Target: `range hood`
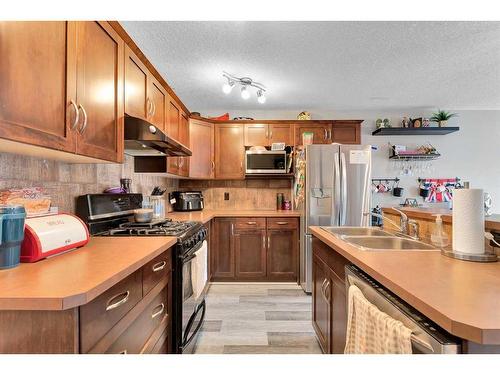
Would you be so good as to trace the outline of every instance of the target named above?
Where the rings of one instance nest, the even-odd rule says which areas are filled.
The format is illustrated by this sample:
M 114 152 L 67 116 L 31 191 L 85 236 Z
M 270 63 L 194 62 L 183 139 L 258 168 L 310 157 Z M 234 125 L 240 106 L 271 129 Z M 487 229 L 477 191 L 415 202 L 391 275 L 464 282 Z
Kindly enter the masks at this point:
M 124 153 L 136 157 L 192 156 L 192 152 L 184 145 L 171 138 L 152 124 L 140 118 L 129 116 L 125 116 L 124 139 Z

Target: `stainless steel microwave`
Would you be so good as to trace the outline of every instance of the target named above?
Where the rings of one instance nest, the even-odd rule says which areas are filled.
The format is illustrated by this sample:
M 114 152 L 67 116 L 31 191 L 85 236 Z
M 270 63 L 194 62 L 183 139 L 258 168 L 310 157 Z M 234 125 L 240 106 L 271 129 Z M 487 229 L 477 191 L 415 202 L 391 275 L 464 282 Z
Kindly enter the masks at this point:
M 285 150 L 279 151 L 268 151 L 270 150 L 255 151 L 247 150 L 245 156 L 246 174 L 277 174 L 286 173 L 287 163 L 287 153 Z

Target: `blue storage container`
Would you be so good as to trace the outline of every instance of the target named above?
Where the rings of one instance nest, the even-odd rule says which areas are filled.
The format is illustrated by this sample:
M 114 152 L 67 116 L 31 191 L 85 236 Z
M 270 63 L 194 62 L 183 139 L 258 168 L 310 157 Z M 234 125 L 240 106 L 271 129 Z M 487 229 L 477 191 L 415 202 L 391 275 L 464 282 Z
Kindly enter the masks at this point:
M 24 238 L 24 223 L 25 225 L 26 212 L 23 206 L 0 206 L 0 269 L 5 269 L 17 266 L 20 262 L 20 252 L 21 244 Z

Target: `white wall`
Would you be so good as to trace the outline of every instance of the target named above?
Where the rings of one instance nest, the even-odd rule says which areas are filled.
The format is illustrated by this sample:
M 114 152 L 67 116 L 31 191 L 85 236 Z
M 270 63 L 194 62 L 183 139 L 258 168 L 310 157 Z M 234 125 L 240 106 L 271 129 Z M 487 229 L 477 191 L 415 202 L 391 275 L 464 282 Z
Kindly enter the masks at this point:
M 414 118 L 421 117 L 429 117 L 432 111 L 411 109 L 407 111 L 376 111 L 338 112 L 332 111 L 312 112 L 312 119 L 364 119 L 362 126 L 362 143 L 380 146 L 378 150 L 373 152 L 373 177 L 397 177 L 401 179 L 400 186 L 405 188 L 404 198 L 409 197 L 418 197 L 418 177 L 436 177 L 445 178 L 458 177 L 465 181 L 470 181 L 471 187 L 482 188 L 491 194 L 493 199 L 493 212 L 500 213 L 500 111 L 452 111 L 458 113 L 459 117 L 451 119 L 448 126 L 460 126 L 460 131 L 443 136 L 412 136 L 400 137 L 372 136 L 371 132 L 375 129 L 375 119 L 380 118 L 389 118 L 394 126 L 398 126 L 403 114 Z M 441 154 L 441 158 L 432 162 L 434 172 L 425 176 L 401 176 L 395 168 L 395 163 L 388 159 L 388 142 L 395 144 L 406 144 L 410 147 L 429 142 L 436 147 Z M 234 112 L 230 113 L 231 118 L 238 116 L 246 116 L 258 119 L 294 119 L 301 110 L 295 111 L 270 111 Z M 374 203 L 397 204 L 402 199 L 386 194 L 374 194 Z M 218 111 L 202 112 L 203 115 L 213 116 L 222 114 L 224 110 Z

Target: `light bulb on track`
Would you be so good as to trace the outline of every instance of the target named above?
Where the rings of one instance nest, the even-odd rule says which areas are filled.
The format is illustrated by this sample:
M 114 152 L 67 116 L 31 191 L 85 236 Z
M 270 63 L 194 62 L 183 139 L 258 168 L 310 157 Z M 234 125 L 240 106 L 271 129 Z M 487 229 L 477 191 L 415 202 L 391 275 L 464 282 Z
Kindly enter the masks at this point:
M 260 104 L 264 104 L 266 102 L 266 98 L 263 91 L 262 90 L 258 90 L 257 93 L 257 99 Z
M 232 90 L 234 86 L 235 85 L 233 81 L 229 81 L 223 85 L 222 89 L 225 94 L 229 94 Z
M 245 100 L 249 99 L 250 95 L 249 91 L 247 90 L 246 86 L 242 86 L 241 91 L 241 97 Z

